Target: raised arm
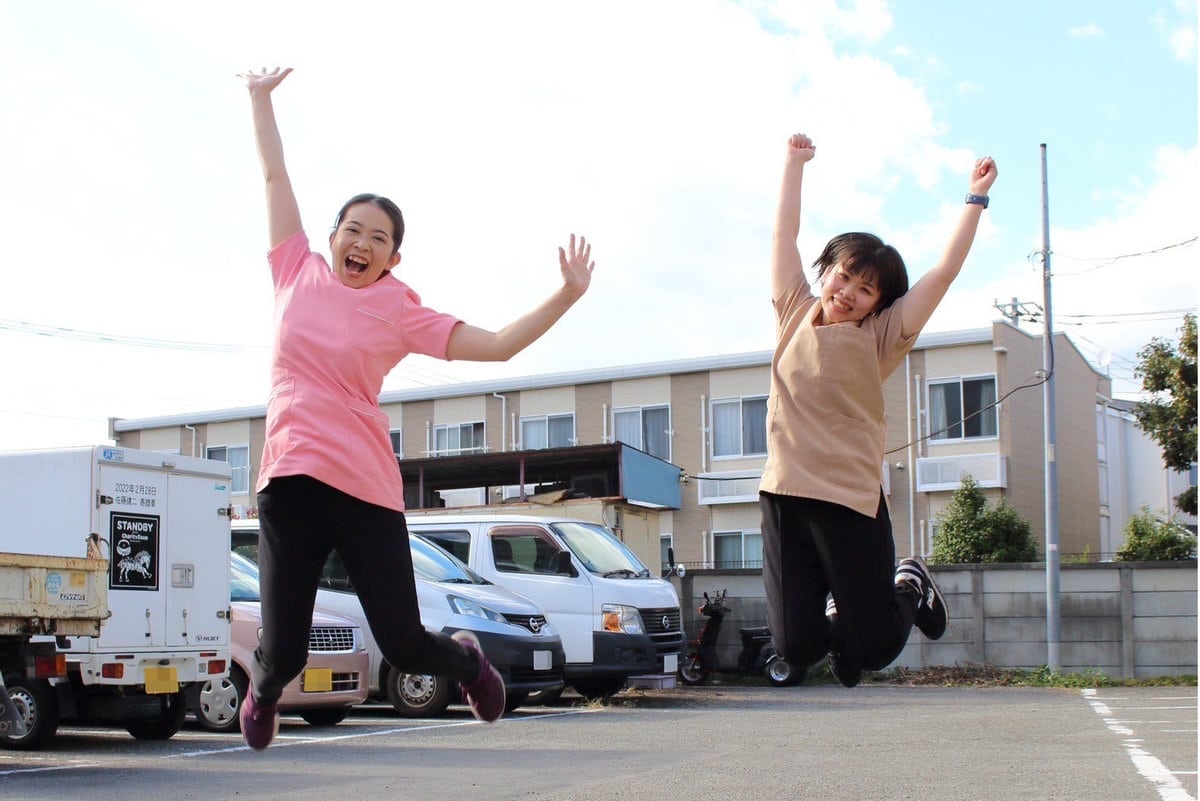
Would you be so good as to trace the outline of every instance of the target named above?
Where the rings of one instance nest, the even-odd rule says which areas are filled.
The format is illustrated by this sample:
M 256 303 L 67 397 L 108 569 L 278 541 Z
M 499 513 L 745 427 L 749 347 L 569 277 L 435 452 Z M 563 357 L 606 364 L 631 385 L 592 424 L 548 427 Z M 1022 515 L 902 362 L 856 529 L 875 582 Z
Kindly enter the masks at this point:
M 939 262 L 920 279 L 904 296 L 900 305 L 902 333 L 905 338 L 919 333 L 924 326 L 958 274 L 972 245 L 984 207 L 976 203 L 966 203 L 950 240 Z M 997 168 L 993 159 L 989 157 L 982 157 L 975 162 L 969 177 L 969 194 L 985 197 L 997 176 Z
M 264 68 L 259 72 L 250 71 L 240 74 L 250 94 L 257 149 L 265 181 L 268 221 L 269 244 L 272 249 L 302 229 L 298 206 L 285 165 L 282 143 L 274 113 L 271 92 L 292 72 L 291 68 L 268 70 Z
M 577 240 L 572 233 L 568 249 L 559 248 L 560 267 L 563 281 L 562 287 L 534 309 L 518 318 L 497 332 L 490 331 L 466 324 L 456 325 L 452 332 L 447 347 L 447 358 L 453 360 L 492 361 L 505 361 L 526 348 L 548 331 L 587 290 L 594 267 L 591 257 L 591 247 L 582 236 Z
M 777 301 L 785 290 L 796 282 L 797 276 L 807 284 L 797 242 L 800 223 L 801 193 L 804 165 L 815 156 L 815 146 L 808 136 L 798 133 L 789 138 L 786 158 L 773 234 L 771 266 L 772 300 Z

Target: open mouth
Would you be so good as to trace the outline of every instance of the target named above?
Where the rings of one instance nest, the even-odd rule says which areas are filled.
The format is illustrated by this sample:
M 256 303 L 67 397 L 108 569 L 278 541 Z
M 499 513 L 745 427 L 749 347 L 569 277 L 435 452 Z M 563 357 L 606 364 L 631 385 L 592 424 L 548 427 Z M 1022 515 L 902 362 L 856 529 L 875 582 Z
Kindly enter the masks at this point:
M 344 264 L 347 273 L 353 275 L 360 275 L 366 273 L 368 266 L 368 262 L 360 257 L 352 255 L 346 257 Z

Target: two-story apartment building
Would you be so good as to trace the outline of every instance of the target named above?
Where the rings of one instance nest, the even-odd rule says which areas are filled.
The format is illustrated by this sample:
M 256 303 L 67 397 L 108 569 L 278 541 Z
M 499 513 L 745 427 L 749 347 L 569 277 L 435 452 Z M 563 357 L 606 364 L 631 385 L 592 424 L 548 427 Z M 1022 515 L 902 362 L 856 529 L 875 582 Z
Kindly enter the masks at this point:
M 379 403 L 392 422 L 393 446 L 398 458 L 412 459 L 485 452 L 564 447 L 620 441 L 677 465 L 685 473 L 681 508 L 659 514 L 663 552 L 672 545 L 678 562 L 709 565 L 758 567 L 761 563 L 757 485 L 766 454 L 765 420 L 771 352 L 765 351 L 383 392 Z M 911 354 L 885 384 L 888 419 L 887 453 L 880 476 L 890 502 L 898 556 L 929 552 L 938 514 L 965 473 L 970 473 L 993 500 L 1003 498 L 1031 523 L 1039 542 L 1044 539 L 1044 483 L 1042 338 L 1000 321 L 987 328 L 921 335 Z M 1123 525 L 1102 502 L 1101 480 L 1109 471 L 1101 438 L 1112 387 L 1062 334 L 1054 338 L 1060 550 L 1065 554 L 1112 552 Z M 167 417 L 112 420 L 110 433 L 117 445 L 226 459 L 234 468 L 234 503 L 252 514 L 254 485 L 263 443 L 265 405 Z M 451 505 L 497 497 L 494 489 L 447 498 Z

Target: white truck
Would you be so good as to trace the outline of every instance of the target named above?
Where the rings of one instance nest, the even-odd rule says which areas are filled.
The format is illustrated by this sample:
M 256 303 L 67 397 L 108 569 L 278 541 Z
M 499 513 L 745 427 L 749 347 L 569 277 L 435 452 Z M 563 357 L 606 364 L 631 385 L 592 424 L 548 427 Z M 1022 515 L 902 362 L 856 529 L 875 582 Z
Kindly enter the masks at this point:
M 102 583 L 111 615 L 98 631 L 68 638 L 61 629 L 30 638 L 31 648 L 49 641 L 65 663 L 65 677 L 35 678 L 12 676 L 9 697 L 17 686 L 25 733 L 0 740 L 8 748 L 36 748 L 53 738 L 61 719 L 116 721 L 139 739 L 167 739 L 179 731 L 188 707 L 185 693 L 192 684 L 228 674 L 230 659 L 230 469 L 227 463 L 110 446 L 0 452 L 0 501 L 5 511 L 0 527 L 0 552 L 47 557 L 84 557 L 97 552 L 106 559 Z

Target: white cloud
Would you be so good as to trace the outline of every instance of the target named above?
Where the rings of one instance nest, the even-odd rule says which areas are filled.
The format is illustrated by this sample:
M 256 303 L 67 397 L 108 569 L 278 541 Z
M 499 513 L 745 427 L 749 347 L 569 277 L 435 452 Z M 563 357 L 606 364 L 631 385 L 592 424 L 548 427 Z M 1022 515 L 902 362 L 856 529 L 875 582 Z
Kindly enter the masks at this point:
M 1107 33 L 1099 26 L 1092 22 L 1088 22 L 1087 24 L 1069 29 L 1068 35 L 1073 38 L 1103 38 Z
M 1183 63 L 1195 63 L 1197 46 L 1197 0 L 1175 0 L 1172 8 L 1159 8 L 1152 14 L 1151 21 L 1155 29 L 1165 41 L 1176 59 Z

